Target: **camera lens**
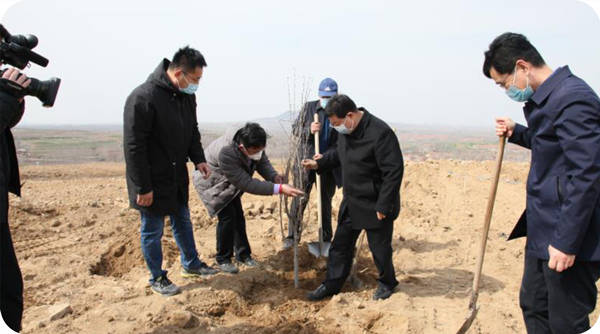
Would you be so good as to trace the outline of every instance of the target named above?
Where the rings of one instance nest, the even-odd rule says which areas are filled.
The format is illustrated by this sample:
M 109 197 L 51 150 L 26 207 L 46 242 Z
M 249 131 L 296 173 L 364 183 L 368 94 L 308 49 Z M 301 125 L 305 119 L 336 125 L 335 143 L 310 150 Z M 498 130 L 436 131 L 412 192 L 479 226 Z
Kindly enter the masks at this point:
M 34 78 L 30 78 L 31 82 L 24 92 L 26 96 L 27 95 L 35 96 L 42 102 L 44 107 L 53 107 L 56 97 L 61 81 L 61 79 L 54 77 L 48 80 L 44 81 L 39 80 Z

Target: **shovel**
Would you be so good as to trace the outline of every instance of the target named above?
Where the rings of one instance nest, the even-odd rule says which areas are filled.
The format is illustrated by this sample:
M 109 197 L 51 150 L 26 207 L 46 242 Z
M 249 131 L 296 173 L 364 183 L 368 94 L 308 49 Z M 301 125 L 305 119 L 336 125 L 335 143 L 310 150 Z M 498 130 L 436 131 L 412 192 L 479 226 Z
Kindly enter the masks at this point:
M 352 286 L 356 289 L 360 289 L 365 285 L 358 277 L 358 260 L 363 244 L 366 231 L 362 230 L 360 235 L 358 245 L 355 252 L 353 260 L 351 272 L 348 278 L 348 280 Z
M 484 226 L 480 245 L 480 250 L 477 262 L 477 268 L 474 276 L 472 293 L 469 305 L 469 315 L 465 320 L 460 328 L 457 332 L 457 334 L 464 334 L 469 329 L 477 314 L 479 309 L 477 302 L 479 291 L 483 263 L 486 247 L 488 234 L 495 200 L 503 158 L 505 142 L 505 136 L 501 136 L 499 142 L 499 148 L 496 161 L 495 173 L 488 200 L 486 213 L 484 222 Z
M 321 180 L 319 173 L 315 173 L 316 175 L 317 208 L 318 213 L 319 235 L 319 242 L 312 242 L 308 244 L 308 249 L 309 253 L 318 258 L 321 257 L 328 257 L 329 251 L 331 243 L 323 241 L 322 214 Z M 319 131 L 314 133 L 315 154 L 319 154 L 320 149 L 319 142 Z M 319 117 L 316 112 L 314 115 L 314 121 L 319 123 Z

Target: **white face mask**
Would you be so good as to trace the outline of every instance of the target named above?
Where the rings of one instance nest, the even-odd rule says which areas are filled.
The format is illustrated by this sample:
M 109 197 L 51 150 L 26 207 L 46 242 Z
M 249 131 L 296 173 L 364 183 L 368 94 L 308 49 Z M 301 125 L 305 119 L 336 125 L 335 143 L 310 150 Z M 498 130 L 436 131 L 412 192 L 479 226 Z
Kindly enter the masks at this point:
M 350 128 L 346 127 L 345 123 L 346 121 L 346 117 L 345 117 L 343 122 L 339 125 L 337 126 L 333 126 L 330 122 L 330 126 L 335 129 L 338 133 L 342 134 L 346 134 L 346 135 L 351 133 L 353 129 L 354 125 L 354 121 L 352 118 L 352 128 Z
M 239 147 L 245 154 L 247 156 L 251 159 L 255 161 L 259 161 L 262 157 L 264 150 L 261 150 L 251 155 L 248 152 L 247 148 L 245 148 L 243 144 L 240 144 Z
M 250 155 L 248 155 L 249 158 L 255 161 L 259 161 L 262 157 L 263 152 L 262 150 L 254 154 Z

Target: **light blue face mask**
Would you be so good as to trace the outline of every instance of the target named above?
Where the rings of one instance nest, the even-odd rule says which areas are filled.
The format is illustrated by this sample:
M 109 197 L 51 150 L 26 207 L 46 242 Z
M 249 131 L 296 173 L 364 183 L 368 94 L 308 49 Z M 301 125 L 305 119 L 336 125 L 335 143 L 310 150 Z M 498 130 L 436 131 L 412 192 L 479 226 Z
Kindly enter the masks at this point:
M 199 86 L 198 84 L 191 83 L 190 82 L 186 88 L 179 88 L 180 91 L 186 94 L 193 95 L 197 90 Z M 178 82 L 178 86 L 180 86 L 179 80 L 177 78 Z M 184 78 L 185 76 L 185 71 L 184 73 Z M 185 80 L 189 82 L 187 79 Z
M 532 88 L 529 84 L 529 80 L 527 76 L 527 81 L 526 88 L 522 90 L 520 89 L 515 86 L 516 78 L 517 71 L 515 66 L 515 68 L 513 82 L 510 87 L 506 90 L 506 94 L 513 100 L 517 102 L 524 102 L 530 99 L 534 92 Z
M 329 99 L 327 98 L 321 98 L 320 100 L 320 104 L 323 109 L 325 109 L 328 103 Z
M 193 95 L 197 90 L 199 86 L 198 84 L 191 84 L 191 83 L 185 88 L 180 88 L 179 90 L 184 93 L 186 94 Z

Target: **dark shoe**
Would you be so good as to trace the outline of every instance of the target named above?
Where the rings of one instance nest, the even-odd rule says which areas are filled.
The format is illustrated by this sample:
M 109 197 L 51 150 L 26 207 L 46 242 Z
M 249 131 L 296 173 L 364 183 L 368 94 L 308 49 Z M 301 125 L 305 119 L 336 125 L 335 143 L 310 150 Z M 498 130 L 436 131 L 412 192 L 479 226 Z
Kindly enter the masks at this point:
M 182 269 L 181 276 L 187 278 L 191 278 L 210 275 L 213 275 L 219 272 L 215 269 L 206 265 L 207 264 L 203 264 L 200 268 L 192 269 Z
M 158 294 L 165 296 L 172 296 L 180 293 L 180 289 L 174 284 L 165 276 L 161 276 L 151 283 L 151 287 L 152 291 Z
M 286 237 L 283 241 L 282 250 L 286 250 L 292 248 L 294 244 L 294 240 L 293 237 Z
M 244 260 L 240 261 L 237 261 L 249 267 L 256 267 L 258 266 L 258 262 L 257 262 L 253 259 L 250 257 L 249 257 Z
M 239 270 L 236 266 L 231 263 L 228 262 L 226 263 L 219 264 L 219 269 L 223 272 L 234 274 L 239 272 Z
M 313 301 L 319 301 L 331 296 L 335 294 L 335 293 L 330 292 L 324 284 L 322 284 L 313 291 L 307 294 L 307 296 L 308 300 Z
M 391 289 L 383 284 L 379 284 L 379 285 L 373 296 L 373 300 L 383 300 L 389 298 L 394 291 L 395 287 Z

